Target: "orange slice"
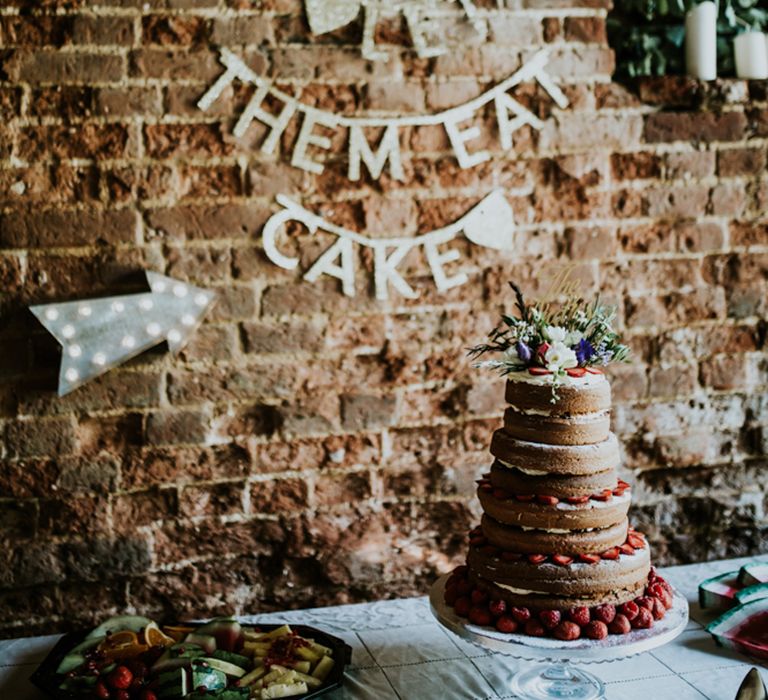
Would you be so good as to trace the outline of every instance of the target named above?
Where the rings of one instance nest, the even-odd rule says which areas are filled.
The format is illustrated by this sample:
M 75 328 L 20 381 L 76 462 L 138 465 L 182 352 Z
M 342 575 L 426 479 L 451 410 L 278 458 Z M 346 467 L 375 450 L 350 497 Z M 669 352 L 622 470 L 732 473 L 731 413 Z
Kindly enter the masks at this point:
M 143 641 L 148 647 L 157 646 L 168 646 L 174 644 L 176 640 L 173 637 L 163 633 L 155 622 L 150 622 L 145 628 L 143 634 Z
M 138 638 L 136 633 L 131 631 L 120 631 L 107 636 L 100 645 L 102 649 L 116 648 L 126 646 L 134 645 L 138 644 Z
M 164 626 L 163 629 L 164 633 L 170 636 L 176 642 L 181 642 L 189 634 L 193 632 L 195 628 L 184 626 Z
M 122 646 L 114 647 L 104 650 L 105 657 L 109 662 L 123 660 L 136 657 L 149 650 L 149 646 L 142 644 L 130 644 Z

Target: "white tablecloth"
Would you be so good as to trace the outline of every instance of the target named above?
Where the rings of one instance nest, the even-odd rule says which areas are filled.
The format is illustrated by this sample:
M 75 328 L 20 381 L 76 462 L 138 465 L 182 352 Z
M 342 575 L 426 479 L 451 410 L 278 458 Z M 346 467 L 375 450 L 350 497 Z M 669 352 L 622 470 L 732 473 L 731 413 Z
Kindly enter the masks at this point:
M 460 639 L 437 624 L 431 616 L 426 597 L 260 615 L 246 619 L 255 622 L 288 622 L 310 624 L 344 639 L 353 647 L 353 656 L 343 689 L 327 696 L 331 700 L 497 700 L 515 697 L 509 691 L 511 679 L 515 672 L 529 663 L 486 651 Z M 696 601 L 698 583 L 705 578 L 736 569 L 753 558 L 668 568 L 662 572 L 691 602 L 691 621 L 686 631 L 674 642 L 657 650 L 624 660 L 593 665 L 588 668 L 607 684 L 607 700 L 733 700 L 741 680 L 755 662 L 717 647 L 701 626 L 712 617 L 701 612 Z M 0 641 L 0 700 L 43 700 L 43 696 L 28 683 L 28 677 L 56 642 L 58 635 L 14 640 Z M 768 671 L 761 667 L 763 677 L 768 685 Z M 768 555 L 756 559 L 768 562 Z

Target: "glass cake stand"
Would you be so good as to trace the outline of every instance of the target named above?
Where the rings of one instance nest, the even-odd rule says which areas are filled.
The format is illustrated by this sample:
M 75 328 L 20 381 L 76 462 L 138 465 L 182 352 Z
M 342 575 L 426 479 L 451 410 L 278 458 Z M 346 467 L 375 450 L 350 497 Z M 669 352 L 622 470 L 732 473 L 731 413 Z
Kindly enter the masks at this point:
M 479 646 L 519 659 L 543 662 L 531 668 L 518 672 L 513 679 L 511 689 L 516 696 L 536 700 L 567 699 L 580 700 L 593 700 L 604 696 L 604 685 L 597 677 L 574 666 L 575 663 L 586 664 L 618 660 L 657 648 L 673 640 L 685 629 L 688 621 L 688 601 L 675 590 L 673 597 L 673 605 L 662 620 L 656 621 L 650 629 L 635 630 L 625 635 L 609 635 L 606 639 L 598 641 L 584 639 L 568 642 L 550 638 L 538 638 L 520 634 L 505 634 L 492 629 L 471 624 L 456 614 L 444 601 L 443 596 L 448 573 L 435 582 L 430 591 L 430 608 L 439 623 L 455 634 Z

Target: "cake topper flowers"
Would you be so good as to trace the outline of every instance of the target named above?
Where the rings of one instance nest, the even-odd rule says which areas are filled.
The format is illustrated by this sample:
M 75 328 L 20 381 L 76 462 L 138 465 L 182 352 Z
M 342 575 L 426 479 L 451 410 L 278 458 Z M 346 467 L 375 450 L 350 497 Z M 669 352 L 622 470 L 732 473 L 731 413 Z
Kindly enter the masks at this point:
M 587 374 L 602 374 L 600 367 L 613 362 L 626 361 L 630 349 L 621 342 L 612 325 L 616 313 L 614 308 L 601 304 L 598 297 L 591 303 L 572 295 L 557 309 L 546 303 L 527 304 L 519 287 L 513 282 L 508 282 L 516 296 L 517 316 L 502 315 L 502 323 L 489 334 L 489 342 L 470 348 L 469 355 L 476 358 L 487 353 L 498 353 L 500 358 L 476 363 L 476 367 L 491 367 L 500 369 L 502 375 L 525 371 L 532 375 L 551 376 L 553 388 L 553 401 L 557 400 L 556 388 L 566 376 L 581 377 Z

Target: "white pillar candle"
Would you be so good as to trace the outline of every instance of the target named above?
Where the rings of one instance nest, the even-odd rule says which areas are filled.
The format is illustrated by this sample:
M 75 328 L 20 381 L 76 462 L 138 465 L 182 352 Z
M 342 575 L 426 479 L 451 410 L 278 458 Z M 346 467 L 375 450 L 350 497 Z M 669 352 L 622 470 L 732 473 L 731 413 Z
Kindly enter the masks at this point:
M 703 80 L 714 80 L 717 76 L 717 5 L 713 2 L 708 1 L 699 4 L 690 10 L 686 15 L 685 30 L 686 65 L 687 73 L 691 76 Z
M 749 31 L 736 36 L 734 44 L 735 49 L 736 71 L 738 77 L 746 79 L 768 79 L 768 46 L 765 35 L 761 32 L 755 31 Z

